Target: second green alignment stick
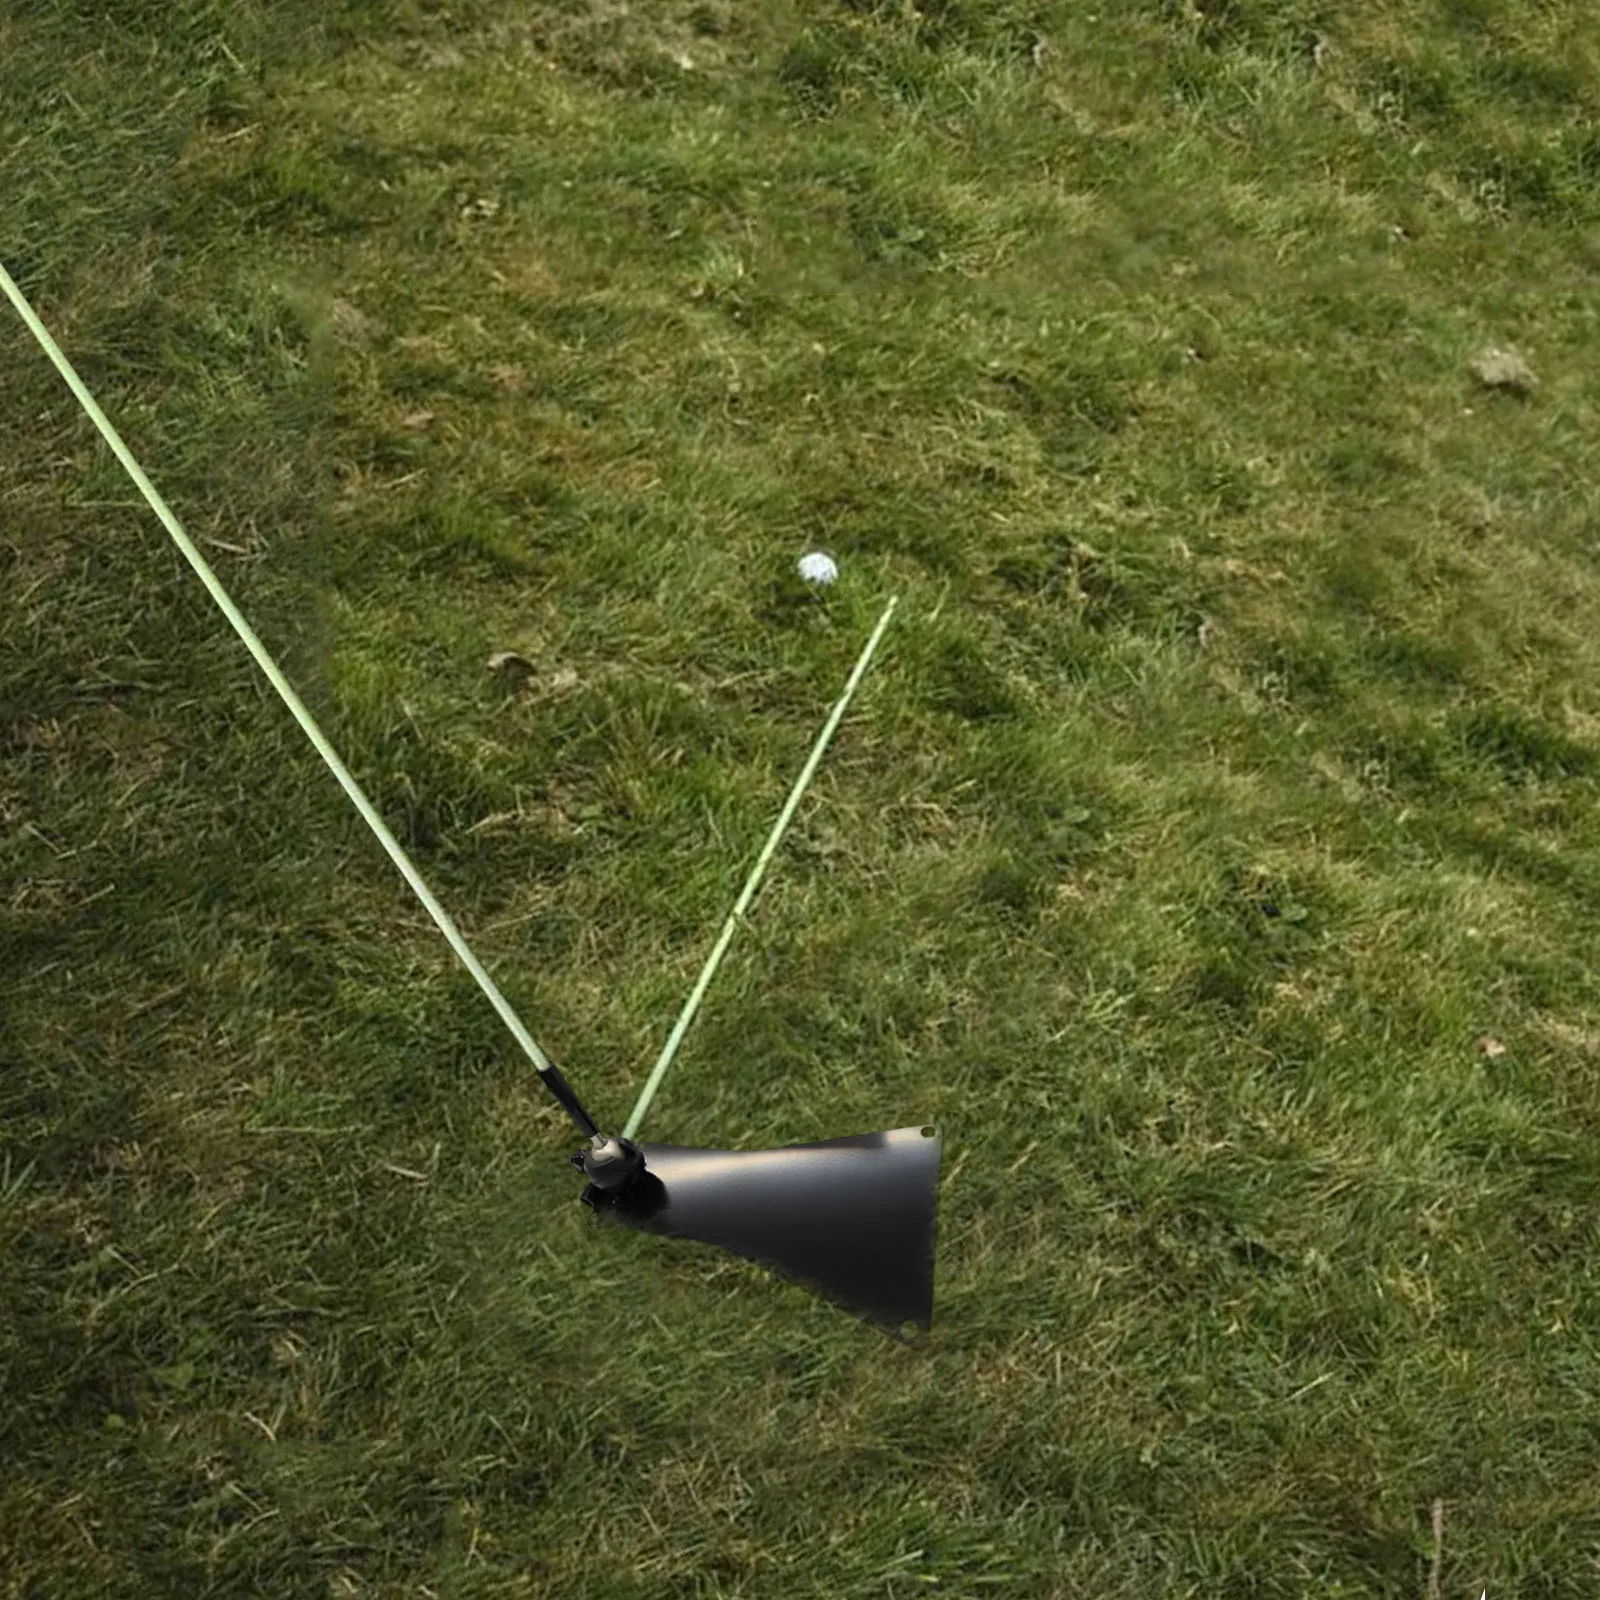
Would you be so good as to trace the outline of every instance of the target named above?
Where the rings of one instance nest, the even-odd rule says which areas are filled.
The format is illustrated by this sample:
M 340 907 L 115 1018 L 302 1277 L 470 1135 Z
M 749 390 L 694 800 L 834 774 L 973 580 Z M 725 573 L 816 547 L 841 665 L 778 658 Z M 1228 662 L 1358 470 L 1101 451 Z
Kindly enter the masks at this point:
M 821 731 L 750 874 L 638 1098 L 622 1132 L 623 1139 L 633 1139 L 670 1064 L 674 1058 L 740 922 L 753 899 L 766 870 L 872 658 L 899 600 L 892 596 L 859 657 L 843 691 Z

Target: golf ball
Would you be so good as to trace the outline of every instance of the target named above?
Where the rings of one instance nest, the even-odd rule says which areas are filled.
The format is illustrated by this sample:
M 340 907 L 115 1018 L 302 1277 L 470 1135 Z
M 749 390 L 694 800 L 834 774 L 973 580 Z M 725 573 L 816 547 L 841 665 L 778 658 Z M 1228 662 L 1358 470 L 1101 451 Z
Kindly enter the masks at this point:
M 837 565 L 830 556 L 820 551 L 813 551 L 802 556 L 798 564 L 798 569 L 802 578 L 810 583 L 827 585 L 835 581 L 838 575 Z

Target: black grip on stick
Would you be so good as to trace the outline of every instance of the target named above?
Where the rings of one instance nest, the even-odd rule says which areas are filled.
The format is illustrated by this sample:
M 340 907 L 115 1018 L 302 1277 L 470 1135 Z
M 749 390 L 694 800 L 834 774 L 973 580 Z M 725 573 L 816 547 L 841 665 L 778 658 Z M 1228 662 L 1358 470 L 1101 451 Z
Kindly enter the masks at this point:
M 552 1062 L 541 1076 L 584 1136 L 593 1138 L 599 1131 L 598 1126 L 579 1100 L 558 1067 Z

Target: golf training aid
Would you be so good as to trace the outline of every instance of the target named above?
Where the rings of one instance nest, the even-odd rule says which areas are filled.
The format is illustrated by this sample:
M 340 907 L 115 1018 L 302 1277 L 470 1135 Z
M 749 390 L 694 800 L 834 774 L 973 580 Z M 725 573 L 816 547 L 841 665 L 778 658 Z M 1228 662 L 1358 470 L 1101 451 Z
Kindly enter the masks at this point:
M 0 265 L 0 285 L 410 887 L 589 1145 L 570 1159 L 587 1180 L 582 1197 L 597 1216 L 624 1227 L 711 1243 L 768 1265 L 898 1336 L 907 1323 L 930 1329 L 941 1142 L 932 1128 L 914 1127 L 761 1151 L 734 1151 L 636 1142 L 634 1137 L 894 612 L 891 598 L 814 745 L 619 1137 L 604 1134 L 561 1072 L 539 1047 L 470 948 L 15 284 Z
M 618 1139 L 598 1134 L 572 1161 L 590 1180 L 582 1198 L 602 1217 L 639 1230 L 677 1235 L 719 1245 L 777 1268 L 894 1332 L 907 1322 L 931 1328 L 934 1248 L 940 1142 L 933 1129 L 910 1128 L 753 1153 L 632 1142 L 636 1131 L 895 609 L 891 598 L 820 734 Z

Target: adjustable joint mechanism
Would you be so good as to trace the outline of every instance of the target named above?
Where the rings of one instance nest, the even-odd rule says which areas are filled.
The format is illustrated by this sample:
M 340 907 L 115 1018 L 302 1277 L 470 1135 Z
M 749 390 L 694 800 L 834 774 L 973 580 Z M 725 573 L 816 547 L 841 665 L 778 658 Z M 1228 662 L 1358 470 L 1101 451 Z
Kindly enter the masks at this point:
M 571 1159 L 573 1166 L 584 1174 L 595 1189 L 605 1193 L 621 1190 L 644 1166 L 643 1152 L 631 1140 L 597 1133 L 592 1138 L 590 1148 L 574 1153 Z

